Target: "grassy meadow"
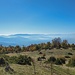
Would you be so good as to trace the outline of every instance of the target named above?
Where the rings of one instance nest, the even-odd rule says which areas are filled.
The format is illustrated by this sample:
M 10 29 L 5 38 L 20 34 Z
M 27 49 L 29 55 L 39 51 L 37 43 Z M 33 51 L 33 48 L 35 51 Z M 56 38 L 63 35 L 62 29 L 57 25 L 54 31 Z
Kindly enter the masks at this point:
M 11 64 L 10 63 L 11 68 L 15 69 L 14 70 L 14 72 L 9 71 L 11 72 L 6 72 L 5 69 L 5 67 L 0 67 L 0 75 L 51 75 L 51 66 L 50 68 L 51 64 L 49 64 L 51 63 L 47 64 L 43 62 L 45 61 L 51 56 L 58 57 L 56 58 L 60 57 L 64 57 L 67 56 L 67 55 L 71 57 L 74 56 L 75 52 L 75 51 L 70 48 L 68 49 L 59 49 L 45 50 L 41 50 L 41 51 L 43 54 L 38 54 L 40 53 L 37 51 L 30 52 L 32 51 L 27 52 L 15 53 L 10 53 L 5 55 L 12 57 L 13 56 L 25 55 L 29 56 L 33 58 L 35 63 L 35 74 L 34 71 L 34 67 L 32 64 L 31 66 L 27 65 Z M 75 68 L 73 67 L 67 67 L 66 64 L 62 65 L 57 65 L 53 64 L 52 67 L 53 67 L 52 72 L 53 70 L 53 75 L 75 75 Z M 46 60 L 41 61 L 37 61 L 37 58 L 42 56 L 44 54 L 47 56 L 45 56 L 46 58 Z M 72 53 L 74 55 L 68 55 L 68 53 Z M 69 59 L 70 58 L 66 58 L 67 61 L 65 62 L 67 63 Z

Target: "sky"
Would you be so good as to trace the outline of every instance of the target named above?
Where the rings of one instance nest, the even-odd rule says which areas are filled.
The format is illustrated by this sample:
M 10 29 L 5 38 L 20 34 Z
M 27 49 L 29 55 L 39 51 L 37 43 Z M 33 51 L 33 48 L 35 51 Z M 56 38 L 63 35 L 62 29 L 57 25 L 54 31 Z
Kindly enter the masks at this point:
M 14 34 L 64 34 L 75 33 L 75 0 L 0 0 L 0 35 L 5 34 L 3 35 Z

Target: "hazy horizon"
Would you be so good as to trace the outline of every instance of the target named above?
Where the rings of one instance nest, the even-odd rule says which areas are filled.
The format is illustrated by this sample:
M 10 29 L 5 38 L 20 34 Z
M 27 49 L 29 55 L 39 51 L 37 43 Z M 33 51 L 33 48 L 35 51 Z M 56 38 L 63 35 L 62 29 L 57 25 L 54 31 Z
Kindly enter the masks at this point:
M 16 35 L 20 35 L 27 34 L 32 35 L 30 34 L 35 35 L 33 34 L 38 35 L 62 35 L 60 34 L 64 35 L 75 34 L 75 33 L 14 33 L 12 34 L 0 34 L 0 36 L 5 36 Z
M 52 39 L 60 37 L 62 41 L 63 40 L 66 39 L 70 44 L 75 43 L 75 35 L 73 34 L 15 34 L 11 35 L 4 35 L 0 36 L 0 44 L 4 46 L 14 45 L 12 46 L 18 45 L 23 46 L 23 45 L 27 46 L 31 44 L 35 44 L 42 43 L 51 42 L 52 40 Z

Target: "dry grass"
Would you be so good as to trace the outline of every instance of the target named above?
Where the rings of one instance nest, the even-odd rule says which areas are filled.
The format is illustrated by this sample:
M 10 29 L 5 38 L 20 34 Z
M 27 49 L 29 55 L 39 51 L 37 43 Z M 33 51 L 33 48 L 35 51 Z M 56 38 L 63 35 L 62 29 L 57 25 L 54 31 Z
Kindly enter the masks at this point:
M 61 57 L 65 57 L 63 56 L 68 55 L 69 52 L 73 53 L 74 56 L 75 52 L 75 51 L 70 49 L 63 50 L 57 49 L 54 49 L 50 50 L 42 50 L 42 52 L 43 54 L 39 54 L 39 52 L 38 51 L 30 52 L 14 53 L 10 53 L 5 55 L 12 56 L 25 55 L 31 56 L 35 61 L 35 63 L 36 75 L 50 75 L 51 71 L 50 73 L 50 68 L 47 67 L 50 67 L 50 64 L 47 65 L 42 62 L 38 62 L 37 59 L 39 57 L 43 56 L 43 55 L 45 52 L 47 60 L 50 56 Z M 33 66 L 23 65 L 14 64 L 10 64 L 10 66 L 14 69 L 15 73 L 10 74 L 9 72 L 5 72 L 4 67 L 0 67 L 0 75 L 34 75 L 34 70 Z M 67 68 L 64 64 L 63 66 L 56 66 L 58 67 L 54 66 L 54 67 L 57 71 L 57 72 L 62 74 L 60 75 L 70 75 L 64 72 L 66 71 L 67 73 L 68 66 Z M 73 68 L 69 68 L 71 75 L 75 75 L 75 71 L 74 73 L 75 68 L 71 69 Z M 60 74 L 56 74 L 54 75 L 58 75 Z

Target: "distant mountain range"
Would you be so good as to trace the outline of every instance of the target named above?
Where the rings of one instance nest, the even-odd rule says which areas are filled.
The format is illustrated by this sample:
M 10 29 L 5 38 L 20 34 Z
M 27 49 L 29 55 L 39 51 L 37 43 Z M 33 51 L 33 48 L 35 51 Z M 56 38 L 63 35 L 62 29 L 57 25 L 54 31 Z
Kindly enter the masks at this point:
M 13 35 L 7 35 L 9 36 L 1 35 L 0 38 L 0 44 L 4 46 L 14 45 L 12 46 L 18 45 L 23 46 L 23 45 L 27 46 L 31 44 L 36 44 L 50 41 L 51 43 L 51 40 L 57 37 L 59 37 L 63 40 L 64 39 L 68 40 L 69 43 L 75 43 L 75 34 L 15 34 Z

